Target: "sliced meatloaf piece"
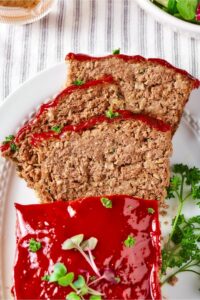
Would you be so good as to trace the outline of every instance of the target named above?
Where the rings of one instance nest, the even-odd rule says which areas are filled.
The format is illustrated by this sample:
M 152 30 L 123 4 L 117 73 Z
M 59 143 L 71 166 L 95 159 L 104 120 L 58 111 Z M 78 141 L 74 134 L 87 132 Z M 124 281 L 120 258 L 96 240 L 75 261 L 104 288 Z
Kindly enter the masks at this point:
M 75 124 L 97 115 L 103 114 L 107 111 L 117 109 L 123 109 L 125 102 L 123 96 L 119 93 L 119 89 L 110 75 L 99 80 L 91 81 L 81 85 L 74 85 L 67 88 L 63 91 L 54 99 L 45 104 L 42 105 L 37 113 L 26 125 L 21 128 L 15 137 L 12 135 L 6 138 L 1 148 L 3 156 L 11 158 L 16 155 L 15 148 L 22 149 L 24 156 L 28 161 L 32 155 L 32 148 L 29 142 L 29 137 L 34 133 L 50 131 L 59 133 L 60 129 L 69 124 Z
M 131 112 L 124 110 L 120 110 L 112 114 L 112 117 L 103 115 L 91 118 L 86 121 L 76 125 L 67 125 L 58 133 L 51 131 L 31 134 L 28 140 L 24 143 L 11 155 L 12 150 L 5 150 L 3 155 L 9 158 L 11 156 L 17 166 L 18 174 L 27 181 L 28 186 L 36 190 L 39 196 L 42 201 L 50 201 L 72 199 L 94 195 L 95 196 L 106 194 L 125 194 L 132 195 L 147 199 L 154 199 L 163 200 L 166 194 L 165 189 L 169 183 L 169 157 L 171 153 L 171 135 L 170 126 L 166 125 L 162 122 L 143 115 L 136 115 Z
M 191 76 L 185 71 L 176 68 L 165 61 L 160 59 L 146 59 L 140 56 L 115 55 L 111 55 L 103 57 L 92 57 L 87 55 L 70 53 L 66 56 L 66 60 L 69 66 L 67 81 L 67 86 L 77 79 L 87 81 L 93 79 L 97 79 L 101 76 L 110 73 L 119 84 L 121 91 L 126 100 L 126 109 L 130 110 L 136 113 L 144 113 L 164 121 L 172 126 L 174 133 L 179 123 L 185 105 L 188 100 L 190 94 L 193 89 L 199 87 L 200 83 L 199 81 Z

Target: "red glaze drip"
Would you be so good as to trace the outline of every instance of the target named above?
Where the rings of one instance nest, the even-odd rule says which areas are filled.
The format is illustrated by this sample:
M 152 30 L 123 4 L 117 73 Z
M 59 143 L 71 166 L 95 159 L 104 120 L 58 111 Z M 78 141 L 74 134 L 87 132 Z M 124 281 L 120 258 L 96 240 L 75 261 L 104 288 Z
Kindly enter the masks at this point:
M 119 284 L 113 284 L 105 280 L 100 281 L 92 287 L 104 293 L 103 299 L 148 299 L 161 300 L 161 294 L 159 280 L 159 269 L 161 264 L 160 245 L 160 232 L 158 216 L 158 202 L 155 200 L 145 200 L 123 195 L 115 195 L 113 196 L 107 196 L 112 202 L 112 208 L 108 209 L 103 206 L 99 197 L 91 197 L 69 202 L 56 202 L 48 204 L 28 205 L 22 205 L 16 204 L 18 224 L 17 229 L 17 245 L 16 260 L 14 268 L 14 284 L 13 291 L 15 300 L 24 299 L 60 299 L 64 300 L 66 295 L 73 290 L 68 287 L 62 287 L 55 283 L 49 283 L 40 279 L 45 275 L 52 272 L 53 265 L 58 262 L 64 263 L 69 272 L 75 272 L 75 280 L 79 274 L 93 276 L 94 272 L 79 252 L 73 250 L 67 251 L 61 249 L 62 243 L 68 238 L 80 233 L 84 234 L 85 238 L 95 237 L 99 240 L 95 249 L 92 253 L 95 258 L 95 262 L 101 274 L 107 269 L 111 270 L 115 276 L 120 278 Z M 41 242 L 42 248 L 35 253 L 30 252 L 28 247 L 31 237 Z M 134 246 L 130 248 L 125 247 L 124 242 L 129 235 L 133 235 L 136 241 Z M 152 214 L 147 213 L 149 207 L 153 208 L 155 212 Z
M 119 110 L 115 111 L 118 112 L 120 116 L 113 118 L 109 118 L 104 115 L 99 115 L 101 116 L 94 117 L 86 121 L 76 125 L 66 125 L 59 134 L 52 131 L 40 133 L 36 133 L 32 135 L 31 145 L 35 146 L 39 145 L 37 144 L 45 140 L 49 139 L 53 137 L 58 139 L 61 138 L 64 132 L 69 131 L 80 132 L 91 128 L 98 124 L 105 122 L 109 123 L 118 122 L 122 120 L 138 120 L 150 126 L 159 131 L 166 132 L 166 131 L 170 131 L 171 129 L 170 125 L 166 124 L 162 121 L 151 117 L 147 115 L 139 114 L 135 114 L 127 110 Z
M 157 63 L 171 69 L 173 69 L 177 72 L 183 75 L 188 77 L 189 79 L 193 80 L 193 84 L 194 88 L 199 88 L 200 86 L 200 80 L 199 80 L 191 75 L 186 71 L 178 68 L 172 65 L 166 61 L 162 59 L 156 58 L 149 58 L 147 59 L 143 57 L 138 55 L 134 56 L 132 56 L 121 54 L 114 54 L 106 56 L 97 57 L 93 57 L 88 55 L 82 54 L 78 54 L 70 53 L 66 55 L 66 60 L 77 60 L 81 61 L 94 60 L 101 60 L 109 58 L 118 57 L 116 58 L 122 59 L 127 62 L 129 61 L 136 62 L 136 63 L 139 62 L 148 61 L 153 63 Z
M 10 142 L 7 143 L 0 146 L 0 151 L 3 152 L 9 149 L 10 145 Z

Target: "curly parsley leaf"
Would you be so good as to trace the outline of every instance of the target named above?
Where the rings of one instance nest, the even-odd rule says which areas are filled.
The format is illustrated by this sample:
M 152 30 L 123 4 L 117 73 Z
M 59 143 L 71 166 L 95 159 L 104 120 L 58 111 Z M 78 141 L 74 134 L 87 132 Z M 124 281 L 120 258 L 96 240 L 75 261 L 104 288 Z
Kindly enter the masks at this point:
M 168 198 L 174 198 L 175 196 L 178 198 L 179 204 L 176 216 L 172 221 L 172 229 L 169 235 L 168 240 L 162 251 L 162 275 L 165 275 L 168 268 L 176 268 L 176 271 L 171 275 L 163 280 L 162 284 L 168 282 L 173 276 L 186 271 L 195 273 L 200 275 L 200 244 L 199 246 L 200 238 L 200 216 L 198 215 L 188 219 L 182 213 L 185 202 L 189 200 L 195 200 L 200 199 L 200 169 L 195 167 L 191 168 L 186 165 L 180 164 L 176 164 L 173 168 L 174 176 L 171 177 L 170 181 L 170 185 L 167 190 Z M 199 205 L 200 201 L 195 203 Z

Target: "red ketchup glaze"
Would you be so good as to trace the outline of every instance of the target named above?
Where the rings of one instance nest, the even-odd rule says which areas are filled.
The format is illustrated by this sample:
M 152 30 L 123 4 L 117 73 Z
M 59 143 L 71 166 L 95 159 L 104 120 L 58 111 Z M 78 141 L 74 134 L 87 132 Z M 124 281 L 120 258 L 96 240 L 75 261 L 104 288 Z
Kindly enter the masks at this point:
M 92 276 L 95 275 L 89 264 L 85 260 L 78 251 L 70 250 L 62 250 L 61 245 L 66 239 L 78 234 L 84 234 L 85 238 L 96 237 L 99 241 L 92 253 L 95 258 L 95 262 L 101 274 L 106 269 L 112 270 L 115 276 L 120 278 L 120 282 L 112 284 L 104 279 L 92 287 L 104 293 L 103 299 L 161 299 L 161 294 L 159 280 L 159 269 L 161 264 L 160 245 L 160 230 L 158 216 L 158 202 L 155 200 L 144 200 L 124 195 L 107 196 L 112 202 L 112 208 L 109 209 L 103 206 L 99 197 L 91 197 L 69 202 L 56 202 L 48 204 L 28 205 L 24 205 L 16 204 L 17 216 L 17 246 L 16 259 L 14 269 L 14 280 L 13 293 L 16 300 L 23 299 L 65 299 L 66 295 L 73 290 L 69 287 L 62 287 L 55 283 L 51 283 L 41 280 L 44 274 L 51 273 L 55 263 L 62 262 L 67 268 L 68 272 L 75 272 L 75 278 L 80 274 Z M 28 247 L 31 237 L 41 242 L 42 248 L 34 253 L 29 251 Z M 128 248 L 123 244 L 128 235 L 133 235 L 136 241 L 134 247 Z M 151 214 L 147 212 L 149 207 L 153 208 L 155 212 Z M 88 300 L 88 295 L 83 297 Z
M 66 125 L 59 134 L 52 131 L 45 132 L 41 133 L 36 133 L 32 135 L 31 144 L 34 146 L 36 146 L 43 141 L 52 138 L 62 138 L 63 133 L 69 131 L 80 132 L 91 128 L 98 124 L 105 122 L 110 123 L 118 122 L 122 120 L 138 120 L 149 125 L 150 126 L 159 131 L 165 132 L 171 130 L 171 126 L 167 124 L 166 124 L 162 121 L 154 118 L 147 115 L 139 114 L 135 114 L 130 111 L 126 110 L 117 110 L 115 111 L 119 113 L 119 117 L 109 118 L 104 115 L 102 115 L 95 117 L 91 118 L 88 120 L 84 122 L 80 123 L 76 125 Z
M 10 143 L 5 143 L 7 144 L 2 144 L 0 147 L 0 151 L 3 152 L 9 149 L 10 145 Z
M 178 68 L 172 65 L 166 61 L 162 59 L 156 58 L 149 58 L 147 59 L 143 57 L 138 55 L 132 56 L 121 54 L 114 54 L 106 56 L 97 57 L 93 57 L 88 55 L 82 54 L 68 53 L 70 54 L 67 54 L 65 59 L 68 60 L 76 60 L 80 61 L 95 60 L 103 60 L 103 59 L 116 57 L 122 59 L 127 62 L 130 61 L 138 63 L 141 62 L 145 61 L 155 63 L 157 63 L 171 69 L 173 69 L 177 72 L 183 75 L 188 77 L 189 79 L 193 80 L 193 84 L 194 88 L 199 88 L 200 86 L 200 80 L 194 77 L 186 71 Z
M 57 106 L 62 98 L 63 97 L 72 93 L 77 90 L 83 90 L 100 84 L 111 83 L 115 83 L 115 82 L 112 76 L 104 76 L 104 77 L 98 80 L 96 80 L 90 81 L 84 84 L 79 86 L 73 85 L 64 89 L 61 93 L 56 96 L 56 98 L 49 102 L 45 104 L 41 105 L 41 106 L 37 114 L 24 126 L 19 130 L 15 138 L 12 142 L 18 143 L 25 133 L 31 130 L 31 126 L 36 123 L 43 113 L 49 109 Z M 7 150 L 8 150 L 10 143 L 7 143 L 7 146 L 4 145 L 0 146 L 0 151 L 3 152 Z

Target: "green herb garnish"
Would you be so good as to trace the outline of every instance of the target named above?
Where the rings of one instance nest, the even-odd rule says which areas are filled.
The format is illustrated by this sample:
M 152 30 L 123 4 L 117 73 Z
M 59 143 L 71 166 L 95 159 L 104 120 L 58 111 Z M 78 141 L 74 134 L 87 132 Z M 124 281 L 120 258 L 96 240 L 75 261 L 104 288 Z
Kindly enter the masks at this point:
M 134 237 L 130 235 L 128 235 L 128 236 L 124 242 L 124 245 L 129 248 L 133 247 L 135 245 L 136 241 Z
M 61 126 L 57 125 L 56 125 L 52 127 L 51 126 L 51 130 L 57 133 L 60 133 L 61 131 Z
M 150 214 L 154 214 L 155 210 L 152 208 L 148 208 L 148 213 Z
M 119 116 L 119 113 L 117 112 L 113 112 L 112 109 L 110 109 L 106 111 L 105 114 L 107 118 L 114 118 Z
M 12 152 L 16 152 L 18 149 L 18 148 L 15 143 L 11 143 L 10 146 L 10 148 Z
M 120 48 L 113 50 L 112 54 L 115 55 L 120 54 Z
M 41 249 L 42 246 L 40 242 L 37 241 L 33 238 L 31 238 L 29 242 L 29 250 L 32 252 L 36 252 L 40 249 Z
M 168 188 L 168 198 L 177 198 L 179 203 L 176 217 L 172 221 L 172 228 L 167 241 L 162 252 L 162 275 L 166 275 L 167 268 L 176 268 L 175 272 L 162 280 L 162 284 L 167 282 L 176 275 L 182 272 L 191 272 L 200 275 L 200 248 L 199 244 L 200 240 L 200 216 L 195 216 L 188 219 L 182 213 L 184 205 L 189 199 L 193 200 L 198 205 L 200 205 L 199 198 L 200 200 L 200 169 L 194 167 L 192 168 L 182 164 L 176 164 L 173 168 L 173 173 L 176 174 L 170 178 L 170 185 Z
M 73 83 L 74 85 L 79 86 L 83 85 L 84 83 L 84 81 L 80 80 L 75 80 Z
M 81 275 L 78 275 L 78 278 L 74 281 L 75 276 L 74 272 L 69 272 L 68 274 L 66 266 L 62 263 L 59 262 L 54 265 L 53 272 L 50 274 L 43 277 L 42 276 L 42 280 L 48 281 L 50 283 L 54 283 L 59 285 L 60 286 L 65 287 L 69 286 L 74 291 L 69 293 L 66 297 L 66 299 L 83 299 L 84 294 L 85 295 L 92 295 L 101 297 L 99 296 L 103 295 L 99 292 L 91 288 L 92 283 L 94 282 L 86 282 L 85 278 Z
M 108 208 L 112 208 L 112 201 L 110 199 L 106 198 L 102 198 L 100 199 L 102 204 L 103 204 L 104 207 Z
M 14 135 L 10 135 L 4 138 L 6 139 L 4 140 L 3 144 L 6 144 L 12 141 L 15 137 Z

